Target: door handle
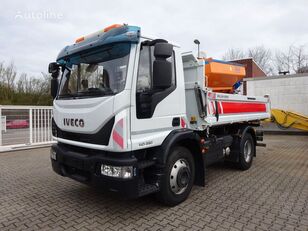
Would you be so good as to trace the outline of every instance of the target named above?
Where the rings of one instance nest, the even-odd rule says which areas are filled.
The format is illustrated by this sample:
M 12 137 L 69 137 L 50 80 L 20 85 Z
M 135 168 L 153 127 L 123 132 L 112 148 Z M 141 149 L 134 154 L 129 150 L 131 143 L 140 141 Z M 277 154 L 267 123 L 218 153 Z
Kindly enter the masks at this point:
M 172 121 L 172 125 L 173 127 L 180 126 L 180 117 L 174 117 Z

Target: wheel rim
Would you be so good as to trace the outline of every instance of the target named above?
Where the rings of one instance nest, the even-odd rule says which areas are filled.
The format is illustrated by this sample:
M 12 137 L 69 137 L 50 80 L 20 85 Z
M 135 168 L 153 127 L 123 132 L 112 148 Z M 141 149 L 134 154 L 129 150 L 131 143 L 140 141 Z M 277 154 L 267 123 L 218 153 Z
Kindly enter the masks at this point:
M 244 145 L 244 158 L 247 163 L 249 163 L 252 157 L 252 144 L 250 140 L 246 140 L 245 144 Z
M 185 159 L 180 159 L 176 161 L 172 167 L 169 178 L 170 180 L 170 187 L 172 192 L 176 194 L 180 194 L 184 192 L 188 186 L 191 177 L 189 164 L 187 162 Z

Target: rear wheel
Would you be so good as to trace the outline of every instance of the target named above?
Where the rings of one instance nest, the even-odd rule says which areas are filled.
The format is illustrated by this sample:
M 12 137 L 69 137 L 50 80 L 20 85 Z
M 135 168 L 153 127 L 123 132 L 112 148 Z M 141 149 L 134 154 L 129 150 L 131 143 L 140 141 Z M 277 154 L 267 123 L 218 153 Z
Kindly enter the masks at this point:
M 255 156 L 255 144 L 251 134 L 247 133 L 241 138 L 240 144 L 239 161 L 238 165 L 240 169 L 245 170 L 249 169 L 250 168 L 252 164 L 253 156 Z
M 160 185 L 160 190 L 157 195 L 159 200 L 165 204 L 172 206 L 176 205 L 186 200 L 190 192 L 193 185 L 195 174 L 195 170 L 194 161 L 192 155 L 189 150 L 183 147 L 175 147 L 171 152 L 170 156 L 168 158 L 164 172 L 164 176 L 162 178 Z

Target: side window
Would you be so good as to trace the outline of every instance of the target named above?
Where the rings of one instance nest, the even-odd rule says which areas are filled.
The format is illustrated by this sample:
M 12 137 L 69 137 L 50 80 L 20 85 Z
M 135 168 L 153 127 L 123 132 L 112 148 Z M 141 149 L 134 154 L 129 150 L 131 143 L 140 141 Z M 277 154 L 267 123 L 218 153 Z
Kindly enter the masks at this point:
M 154 53 L 154 46 L 148 47 L 150 46 L 143 46 L 143 47 L 140 52 L 137 83 L 137 92 L 144 92 L 152 90 L 152 79 L 153 61 L 155 60 Z M 175 72 L 175 68 L 174 51 L 172 55 L 172 56 L 166 60 L 172 63 L 172 85 L 175 86 L 176 84 Z
M 138 71 L 137 88 L 137 92 L 143 92 L 148 91 L 150 90 L 152 86 L 151 61 L 150 50 L 148 46 L 145 46 L 141 49 L 140 54 Z

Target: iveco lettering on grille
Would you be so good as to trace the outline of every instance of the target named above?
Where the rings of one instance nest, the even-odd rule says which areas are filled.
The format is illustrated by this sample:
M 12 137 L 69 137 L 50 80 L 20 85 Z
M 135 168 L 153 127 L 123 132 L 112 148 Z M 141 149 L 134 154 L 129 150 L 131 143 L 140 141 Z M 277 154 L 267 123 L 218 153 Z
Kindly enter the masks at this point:
M 84 121 L 83 119 L 79 119 L 75 118 L 77 119 L 71 118 L 65 118 L 63 119 L 64 125 L 65 126 L 80 127 L 84 127 Z

